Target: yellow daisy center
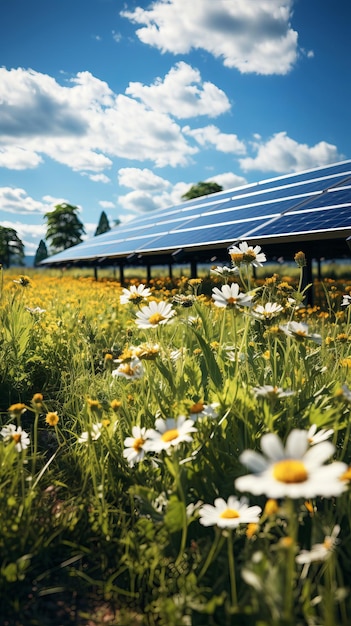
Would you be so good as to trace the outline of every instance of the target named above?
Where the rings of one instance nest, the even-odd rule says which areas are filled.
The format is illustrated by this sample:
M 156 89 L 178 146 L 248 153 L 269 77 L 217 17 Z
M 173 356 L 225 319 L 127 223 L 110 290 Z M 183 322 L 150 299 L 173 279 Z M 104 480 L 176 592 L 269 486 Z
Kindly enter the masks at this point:
M 248 263 L 254 261 L 256 258 L 256 254 L 253 249 L 249 248 L 243 255 L 243 261 Z
M 240 263 L 242 263 L 244 256 L 244 254 L 242 253 L 232 253 L 230 254 L 232 262 L 236 265 L 240 265 Z
M 231 297 L 230 296 L 227 300 L 228 304 L 231 305 L 235 305 L 237 302 L 237 298 Z
M 158 312 L 156 312 L 149 317 L 149 320 L 150 324 L 155 325 L 159 324 L 162 320 L 166 319 L 163 315 Z
M 21 434 L 19 433 L 14 433 L 12 436 L 12 437 L 16 444 L 18 444 L 21 440 Z
M 236 519 L 240 517 L 240 515 L 237 511 L 233 509 L 227 508 L 220 514 L 220 518 L 225 519 Z
M 287 459 L 278 462 L 274 465 L 273 472 L 273 476 L 277 481 L 289 484 L 300 483 L 306 481 L 308 477 L 307 471 L 303 462 L 298 460 L 292 459 Z
M 135 451 L 138 452 L 141 450 L 143 445 L 145 441 L 142 437 L 138 437 L 140 438 L 135 438 L 134 443 L 133 441 L 133 446 L 132 446 Z
M 166 431 L 162 434 L 161 439 L 166 442 L 169 442 L 175 439 L 179 436 L 179 433 L 177 429 L 176 428 L 174 429 L 170 429 Z
M 204 409 L 204 403 L 202 402 L 198 402 L 191 406 L 190 411 L 191 414 L 196 414 L 202 412 Z

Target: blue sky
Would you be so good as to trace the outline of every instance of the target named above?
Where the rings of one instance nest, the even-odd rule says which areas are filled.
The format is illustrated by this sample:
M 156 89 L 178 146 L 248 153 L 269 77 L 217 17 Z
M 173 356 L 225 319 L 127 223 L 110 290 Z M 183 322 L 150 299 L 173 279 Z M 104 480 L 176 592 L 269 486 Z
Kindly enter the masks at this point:
M 351 100 L 351 2 L 345 0 L 158 0 L 1 0 L 0 23 L 0 225 L 15 228 L 25 245 L 26 255 L 34 254 L 47 229 L 44 214 L 54 209 L 55 204 L 66 202 L 78 206 L 88 237 L 93 235 L 103 209 L 112 224 L 116 218 L 124 222 L 140 214 L 177 203 L 192 184 L 205 180 L 217 181 L 225 190 L 242 184 L 351 158 L 350 104 Z

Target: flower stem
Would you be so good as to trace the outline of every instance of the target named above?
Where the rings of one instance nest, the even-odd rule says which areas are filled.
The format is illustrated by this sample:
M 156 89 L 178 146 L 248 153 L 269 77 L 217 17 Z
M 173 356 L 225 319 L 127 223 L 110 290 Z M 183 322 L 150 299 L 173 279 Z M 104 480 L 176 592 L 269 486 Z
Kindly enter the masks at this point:
M 227 543 L 228 551 L 228 560 L 230 581 L 232 610 L 236 610 L 238 606 L 237 594 L 235 569 L 234 556 L 233 542 L 231 529 L 228 533 Z

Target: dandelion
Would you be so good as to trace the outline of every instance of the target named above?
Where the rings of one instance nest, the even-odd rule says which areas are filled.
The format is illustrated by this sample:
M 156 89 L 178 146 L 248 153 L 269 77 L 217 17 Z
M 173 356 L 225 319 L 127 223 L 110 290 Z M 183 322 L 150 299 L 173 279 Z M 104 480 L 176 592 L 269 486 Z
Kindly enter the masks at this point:
M 212 291 L 214 303 L 217 307 L 221 307 L 236 308 L 247 306 L 248 307 L 252 306 L 253 296 L 240 292 L 238 283 L 232 283 L 231 285 L 225 284 L 220 289 L 216 287 L 213 288 Z
M 322 343 L 322 339 L 321 335 L 313 333 L 309 333 L 307 324 L 292 321 L 284 325 L 279 327 L 285 334 L 294 338 L 298 341 L 302 341 L 306 339 L 311 340 L 320 345 Z
M 279 304 L 269 302 L 264 305 L 256 305 L 253 311 L 253 316 L 258 319 L 264 321 L 269 321 L 276 317 L 283 311 L 283 307 Z
M 139 328 L 143 328 L 145 329 L 152 328 L 169 323 L 176 312 L 172 308 L 172 304 L 162 301 L 161 302 L 151 301 L 148 305 L 143 307 L 136 315 L 136 323 Z
M 319 443 L 328 439 L 332 434 L 333 436 L 334 430 L 332 429 L 322 429 L 318 431 L 317 430 L 317 425 L 313 424 L 309 429 L 307 434 L 308 438 L 308 443 L 311 445 L 315 445 Z
M 133 285 L 129 289 L 123 288 L 123 292 L 120 298 L 120 304 L 126 304 L 130 303 L 134 304 L 138 304 L 151 295 L 151 290 L 142 284 L 137 286 Z
M 142 363 L 140 359 L 134 356 L 130 361 L 121 363 L 116 370 L 112 371 L 112 377 L 122 377 L 133 380 L 142 378 L 144 374 L 144 369 Z
M 5 426 L 1 429 L 0 434 L 6 442 L 11 442 L 11 441 L 15 443 L 15 449 L 19 452 L 26 449 L 29 445 L 30 441 L 28 433 L 22 430 L 21 426 L 17 427 L 13 424 L 8 424 L 10 425 Z
M 9 413 L 11 418 L 19 418 L 27 409 L 26 405 L 22 403 L 15 403 L 10 406 L 8 410 Z
M 147 431 L 145 427 L 141 428 L 138 426 L 133 426 L 132 431 L 132 437 L 125 438 L 124 443 L 125 448 L 123 451 L 123 456 L 131 467 L 137 463 L 143 460 L 145 456 L 145 450 L 144 446 L 147 439 Z
M 42 405 L 43 399 L 43 395 L 40 393 L 35 393 L 32 398 L 32 404 L 35 409 L 40 409 Z
M 98 424 L 93 424 L 90 431 L 85 431 L 81 433 L 80 437 L 78 437 L 78 443 L 83 443 L 87 444 L 90 440 L 95 441 L 99 439 L 101 435 L 102 425 L 101 423 L 96 423 Z
M 313 545 L 310 551 L 306 550 L 302 550 L 296 557 L 296 562 L 299 564 L 309 564 L 313 562 L 320 561 L 326 561 L 334 550 L 338 542 L 337 538 L 340 531 L 340 526 L 336 524 L 329 535 L 325 536 L 323 543 L 318 543 Z
M 250 265 L 257 267 L 261 267 L 266 260 L 265 254 L 261 252 L 261 247 L 257 245 L 255 247 L 249 246 L 247 242 L 243 242 L 236 246 L 232 246 L 228 251 L 232 261 L 234 264 L 239 266 L 243 264 Z
M 49 426 L 55 426 L 58 424 L 59 420 L 58 413 L 56 412 L 49 412 L 46 414 L 45 421 Z
M 122 402 L 116 399 L 114 399 L 110 402 L 110 406 L 113 411 L 116 412 L 121 408 L 122 404 Z
M 252 387 L 252 391 L 256 397 L 259 397 L 269 399 L 269 400 L 280 399 L 294 395 L 294 392 L 291 390 L 284 390 L 280 387 L 269 385 L 265 385 L 258 387 Z
M 236 528 L 241 524 L 257 523 L 262 509 L 258 506 L 248 506 L 246 498 L 238 499 L 234 496 L 229 496 L 227 503 L 223 498 L 216 498 L 214 501 L 214 506 L 207 504 L 203 505 L 199 510 L 200 522 L 203 526 L 211 526 L 215 525 L 221 528 Z
M 347 467 L 345 463 L 339 462 L 333 462 L 324 466 L 325 461 L 332 455 L 335 449 L 334 445 L 328 441 L 323 441 L 313 446 L 309 446 L 307 431 L 295 429 L 288 436 L 285 448 L 277 435 L 272 433 L 264 435 L 261 440 L 261 445 L 264 455 L 251 450 L 244 451 L 240 457 L 240 461 L 256 473 L 240 477 L 235 482 L 235 487 L 241 491 L 247 491 L 256 495 L 263 494 L 270 498 L 281 498 L 286 496 L 292 498 L 312 498 L 318 496 L 331 497 L 340 495 L 347 486 L 339 479 Z
M 183 442 L 188 442 L 192 441 L 192 432 L 196 432 L 197 430 L 194 426 L 194 421 L 183 416 L 180 416 L 176 419 L 170 418 L 164 419 L 158 417 L 155 421 L 155 429 L 149 429 L 148 434 L 148 439 L 145 445 L 145 449 L 149 451 L 159 452 L 163 450 L 167 450 L 172 447 L 178 445 Z

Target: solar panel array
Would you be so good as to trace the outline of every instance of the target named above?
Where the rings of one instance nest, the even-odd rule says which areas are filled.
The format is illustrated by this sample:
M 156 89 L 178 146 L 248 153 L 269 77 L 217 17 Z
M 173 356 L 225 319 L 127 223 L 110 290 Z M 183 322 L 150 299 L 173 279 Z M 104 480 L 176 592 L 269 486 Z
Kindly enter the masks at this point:
M 143 256 L 169 254 L 179 249 L 192 251 L 218 247 L 224 247 L 241 240 L 278 241 L 287 237 L 292 241 L 297 241 L 302 236 L 317 237 L 322 234 L 330 237 L 351 235 L 351 160 L 335 164 L 269 179 L 191 200 L 163 209 L 156 210 L 117 227 L 106 233 L 92 238 L 44 260 L 42 264 L 50 264 L 105 259 L 122 259 L 134 254 Z

